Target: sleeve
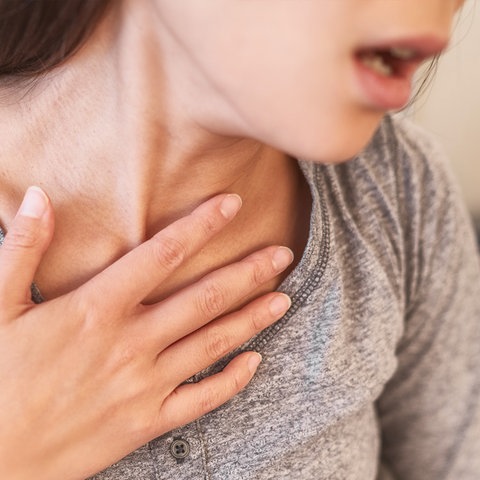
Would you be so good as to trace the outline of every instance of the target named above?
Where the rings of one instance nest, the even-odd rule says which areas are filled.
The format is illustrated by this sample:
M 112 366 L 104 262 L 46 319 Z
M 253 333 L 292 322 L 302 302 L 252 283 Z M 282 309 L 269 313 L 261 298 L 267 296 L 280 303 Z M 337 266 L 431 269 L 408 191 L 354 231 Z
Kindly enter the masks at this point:
M 468 215 L 441 154 L 429 145 L 419 146 L 408 139 L 398 146 L 400 195 L 401 213 L 404 217 L 405 273 L 405 317 L 403 334 L 397 346 L 397 369 L 376 403 L 382 440 L 382 454 L 379 478 L 401 480 L 480 480 L 480 272 L 478 251 Z

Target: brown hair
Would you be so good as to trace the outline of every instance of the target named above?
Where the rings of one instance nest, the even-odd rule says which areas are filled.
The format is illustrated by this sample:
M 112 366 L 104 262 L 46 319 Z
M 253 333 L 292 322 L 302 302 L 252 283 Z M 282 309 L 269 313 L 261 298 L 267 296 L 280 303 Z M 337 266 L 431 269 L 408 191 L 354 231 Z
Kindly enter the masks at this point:
M 0 0 L 0 82 L 14 83 L 31 78 L 46 72 L 60 63 L 76 51 L 88 37 L 102 16 L 111 0 Z

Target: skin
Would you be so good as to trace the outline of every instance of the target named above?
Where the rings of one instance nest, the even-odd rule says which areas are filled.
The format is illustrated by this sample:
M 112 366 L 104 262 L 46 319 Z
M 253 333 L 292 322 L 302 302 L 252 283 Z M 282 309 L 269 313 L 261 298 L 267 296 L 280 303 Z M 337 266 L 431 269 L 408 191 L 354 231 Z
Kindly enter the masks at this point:
M 245 200 L 241 215 L 233 225 L 177 272 L 151 300 L 157 300 L 209 271 L 252 252 L 255 248 L 272 244 L 288 245 L 300 257 L 308 232 L 309 192 L 290 155 L 322 162 L 345 161 L 367 143 L 385 112 L 368 106 L 353 83 L 352 56 L 359 46 L 385 36 L 432 35 L 447 40 L 457 0 L 402 1 L 367 0 L 328 2 L 278 0 L 186 2 L 129 0 L 117 4 L 81 53 L 55 71 L 23 100 L 6 106 L 0 122 L 3 174 L 0 203 L 7 227 L 28 184 L 39 184 L 48 192 L 56 209 L 57 233 L 36 277 L 46 297 L 56 296 L 78 286 L 120 256 L 213 194 L 227 191 L 237 193 Z M 268 31 L 260 20 L 268 15 Z M 262 216 L 256 214 L 261 204 Z
M 237 196 L 221 195 L 208 200 L 188 216 L 174 223 L 72 292 L 36 306 L 29 300 L 31 280 L 52 233 L 53 209 L 41 189 L 34 187 L 29 189 L 0 252 L 0 300 L 2 307 L 0 318 L 0 379 L 2 386 L 0 401 L 2 428 L 0 432 L 0 462 L 2 477 L 18 479 L 81 479 L 92 475 L 160 434 L 194 419 L 221 404 L 236 393 L 249 381 L 260 361 L 260 355 L 251 352 L 239 355 L 221 372 L 198 383 L 182 385 L 184 381 L 214 362 L 280 317 L 289 307 L 288 296 L 274 293 L 258 299 L 235 313 L 221 316 L 230 304 L 284 269 L 292 260 L 291 252 L 284 248 L 270 248 L 254 254 L 241 262 L 219 270 L 158 304 L 146 306 L 142 301 L 151 289 L 160 284 L 188 258 L 231 221 L 242 204 Z
M 345 161 L 364 148 L 385 113 L 369 103 L 354 79 L 352 59 L 358 47 L 391 37 L 432 35 L 446 42 L 459 0 L 318 0 L 206 0 L 201 2 L 164 0 L 122 0 L 113 7 L 82 50 L 43 79 L 31 91 L 7 92 L 0 107 L 0 214 L 9 236 L 0 252 L 2 316 L 0 324 L 2 378 L 7 380 L 0 411 L 17 421 L 2 429 L 0 456 L 12 478 L 32 478 L 24 465 L 34 467 L 36 478 L 82 478 L 108 465 L 148 440 L 201 415 L 227 400 L 248 382 L 254 369 L 247 367 L 253 353 L 241 355 L 217 378 L 178 390 L 178 384 L 280 317 L 268 310 L 270 300 L 284 296 L 271 293 L 289 271 L 290 254 L 283 250 L 283 267 L 271 263 L 278 245 L 289 246 L 299 259 L 307 239 L 310 202 L 308 189 L 293 157 L 325 163 Z M 243 207 L 232 223 L 220 215 L 220 194 L 235 192 L 243 198 Z M 24 192 L 33 183 L 49 193 L 50 201 L 35 189 L 32 210 L 15 215 Z M 33 277 L 48 301 L 37 308 L 29 303 L 27 290 Z M 178 376 L 168 369 L 174 359 L 186 353 L 193 363 Z M 95 412 L 80 396 L 67 395 L 67 391 L 97 392 Z M 49 431 L 49 436 L 25 448 L 31 431 Z M 160 234 L 160 242 L 155 234 L 201 205 L 199 211 Z M 12 411 L 28 384 L 29 400 Z M 67 376 L 72 382 L 62 396 L 57 390 Z M 156 344 L 141 349 L 151 331 Z M 11 378 L 10 371 L 22 371 L 22 383 Z M 43 425 L 63 425 L 68 418 L 67 427 L 53 431 Z M 28 429 L 14 429 L 22 417 Z M 65 403 L 51 402 L 54 391 Z M 192 412 L 177 418 L 173 411 Z M 55 234 L 53 238 L 53 204 L 55 208 Z M 23 451 L 21 462 L 13 452 Z M 91 446 L 108 445 L 108 450 Z

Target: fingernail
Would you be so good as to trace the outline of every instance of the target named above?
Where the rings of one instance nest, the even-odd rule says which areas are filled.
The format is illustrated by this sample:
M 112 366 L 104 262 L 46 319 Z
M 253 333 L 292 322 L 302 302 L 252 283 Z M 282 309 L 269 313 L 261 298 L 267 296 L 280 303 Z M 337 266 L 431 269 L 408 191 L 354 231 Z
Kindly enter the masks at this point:
M 31 186 L 27 190 L 21 205 L 19 209 L 18 214 L 26 217 L 34 218 L 38 219 L 42 217 L 46 211 L 47 205 L 48 200 L 45 194 L 39 187 Z
M 220 206 L 220 210 L 222 214 L 226 219 L 230 219 L 234 217 L 237 212 L 238 212 L 242 205 L 242 201 L 240 197 L 236 194 L 228 194 L 222 201 Z
M 292 262 L 294 257 L 293 252 L 289 248 L 285 247 L 279 247 L 275 252 L 272 258 L 273 265 L 276 270 L 280 271 L 286 268 Z
M 276 296 L 270 301 L 269 308 L 272 315 L 278 317 L 284 314 L 290 308 L 291 304 L 291 300 L 286 294 L 281 294 Z
M 251 374 L 254 374 L 262 360 L 262 359 L 261 355 L 255 352 L 251 355 L 250 356 L 247 363 L 248 368 Z

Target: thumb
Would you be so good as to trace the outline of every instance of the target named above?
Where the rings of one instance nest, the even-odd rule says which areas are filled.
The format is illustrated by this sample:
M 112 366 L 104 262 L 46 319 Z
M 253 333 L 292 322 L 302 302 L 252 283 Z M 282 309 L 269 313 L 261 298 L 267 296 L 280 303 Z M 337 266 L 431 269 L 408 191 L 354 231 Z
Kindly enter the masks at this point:
M 9 305 L 14 306 L 30 304 L 31 300 L 30 286 L 42 257 L 49 245 L 53 236 L 54 224 L 53 210 L 47 195 L 38 187 L 33 186 L 28 188 L 22 203 L 5 237 L 4 243 L 0 250 L 0 303 L 3 309 Z

